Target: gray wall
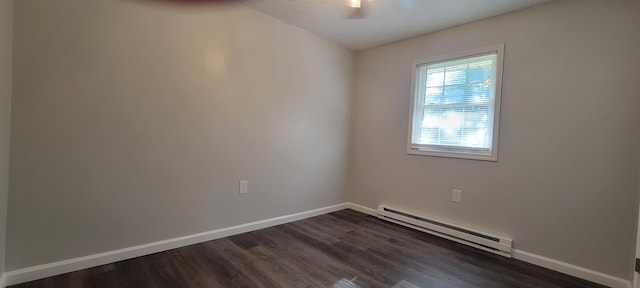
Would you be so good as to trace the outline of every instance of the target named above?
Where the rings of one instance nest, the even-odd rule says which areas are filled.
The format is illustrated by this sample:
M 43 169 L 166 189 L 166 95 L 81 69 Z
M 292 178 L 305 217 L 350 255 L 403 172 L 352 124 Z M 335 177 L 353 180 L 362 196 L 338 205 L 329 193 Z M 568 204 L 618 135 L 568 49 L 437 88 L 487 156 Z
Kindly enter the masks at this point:
M 355 87 L 356 91 L 353 107 L 350 200 L 372 208 L 382 202 L 429 216 L 514 238 L 517 249 L 592 269 L 627 279 L 631 278 L 631 260 L 636 218 L 640 117 L 640 106 L 638 68 L 640 64 L 640 40 L 638 36 L 640 1 L 574 1 L 556 2 L 356 53 Z M 499 156 L 498 163 L 411 155 L 406 154 L 412 61 L 491 45 L 505 42 L 505 58 Z M 450 201 L 452 189 L 463 189 L 463 201 L 459 204 Z
M 11 106 L 11 94 L 12 48 L 12 32 L 13 0 L 2 0 L 0 3 L 0 273 L 5 272 L 5 250 L 6 228 L 7 202 L 7 198 L 9 186 L 9 156 L 10 134 Z
M 636 218 L 640 121 L 637 70 L 640 65 L 637 13 L 640 9 L 638 1 L 560 1 L 357 53 L 355 71 L 351 70 L 352 53 L 310 34 L 243 6 L 166 6 L 143 1 L 23 0 L 15 2 L 15 38 L 11 193 L 8 220 L 7 271 L 331 205 L 348 200 L 374 208 L 380 202 L 515 238 L 516 248 L 629 279 Z M 405 151 L 408 120 L 411 60 L 495 44 L 506 43 L 499 163 L 407 155 Z M 11 1 L 0 2 L 0 34 L 0 164 L 0 214 L 1 226 L 6 205 L 11 77 Z M 457 205 L 449 201 L 451 188 L 463 189 L 463 202 Z M 238 180 L 250 180 L 249 195 L 237 195 Z M 347 157 L 348 120 L 351 116 L 351 155 Z M 352 108 L 349 99 L 352 71 L 355 88 Z M 349 192 L 343 188 L 347 174 L 351 178 Z M 351 170 L 345 174 L 347 158 L 351 161 Z
M 9 270 L 186 235 L 336 204 L 346 201 L 345 179 L 352 58 L 351 52 L 245 6 L 151 4 L 147 1 L 79 0 L 22 0 L 15 3 L 15 53 L 12 151 L 7 266 Z M 238 195 L 238 180 L 249 180 L 249 194 Z

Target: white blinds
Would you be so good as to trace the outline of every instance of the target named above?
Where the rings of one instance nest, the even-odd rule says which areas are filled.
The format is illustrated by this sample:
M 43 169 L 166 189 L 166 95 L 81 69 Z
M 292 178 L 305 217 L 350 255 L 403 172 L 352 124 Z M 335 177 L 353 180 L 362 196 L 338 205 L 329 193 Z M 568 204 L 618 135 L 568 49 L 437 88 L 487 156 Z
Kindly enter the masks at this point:
M 491 154 L 494 115 L 496 72 L 497 52 L 441 62 L 418 65 L 416 69 L 416 85 L 414 104 L 414 114 L 411 148 L 416 149 L 433 149 L 441 151 L 454 151 L 478 154 Z

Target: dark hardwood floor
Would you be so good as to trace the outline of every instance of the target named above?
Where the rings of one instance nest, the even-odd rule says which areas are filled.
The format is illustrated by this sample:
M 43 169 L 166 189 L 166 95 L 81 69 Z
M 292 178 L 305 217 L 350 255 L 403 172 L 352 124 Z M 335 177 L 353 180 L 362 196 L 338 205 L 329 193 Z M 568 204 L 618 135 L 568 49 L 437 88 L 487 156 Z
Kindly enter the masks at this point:
M 270 228 L 194 245 L 13 286 L 11 288 L 104 287 L 335 287 L 451 288 L 478 287 L 549 287 L 605 287 L 515 260 L 502 257 L 397 225 L 351 210 L 344 210 L 333 213 Z

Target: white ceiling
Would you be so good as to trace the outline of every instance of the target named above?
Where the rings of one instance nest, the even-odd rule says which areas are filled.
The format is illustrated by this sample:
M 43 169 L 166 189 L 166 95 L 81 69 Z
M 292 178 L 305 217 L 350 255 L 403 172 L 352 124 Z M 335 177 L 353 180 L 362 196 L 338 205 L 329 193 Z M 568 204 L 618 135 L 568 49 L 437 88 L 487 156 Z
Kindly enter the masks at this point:
M 360 11 L 361 15 L 353 14 L 355 10 L 345 6 L 345 0 L 251 0 L 246 2 L 249 6 L 332 41 L 354 50 L 360 50 L 424 34 L 438 30 L 498 15 L 544 3 L 553 0 L 363 0 L 363 7 Z

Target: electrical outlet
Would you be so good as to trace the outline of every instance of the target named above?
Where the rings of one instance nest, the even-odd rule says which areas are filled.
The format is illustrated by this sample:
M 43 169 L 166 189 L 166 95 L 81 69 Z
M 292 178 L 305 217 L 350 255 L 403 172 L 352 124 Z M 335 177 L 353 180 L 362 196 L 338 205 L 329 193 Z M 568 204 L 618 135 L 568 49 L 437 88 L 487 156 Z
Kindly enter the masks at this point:
M 454 189 L 452 191 L 452 201 L 458 203 L 462 201 L 462 190 Z
M 244 180 L 239 182 L 239 192 L 240 194 L 244 194 L 248 193 L 248 181 Z

